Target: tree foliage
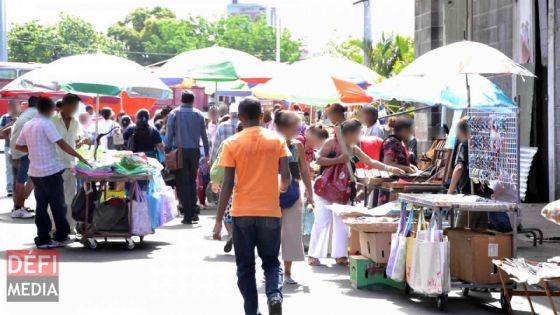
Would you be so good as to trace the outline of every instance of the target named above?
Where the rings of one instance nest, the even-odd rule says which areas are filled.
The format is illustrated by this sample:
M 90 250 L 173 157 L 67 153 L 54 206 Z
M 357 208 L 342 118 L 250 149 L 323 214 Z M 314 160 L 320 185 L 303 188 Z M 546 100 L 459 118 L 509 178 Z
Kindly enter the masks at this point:
M 174 54 L 194 49 L 209 47 L 214 45 L 241 50 L 264 60 L 275 58 L 275 51 L 276 31 L 272 26 L 268 25 L 264 17 L 259 17 L 254 21 L 248 17 L 239 15 L 225 16 L 214 22 L 210 22 L 201 17 L 193 17 L 186 19 L 177 19 L 171 11 L 157 7 L 153 9 L 140 8 L 134 11 L 123 20 L 112 26 L 108 32 L 109 36 L 124 42 L 130 52 L 128 57 L 142 64 L 150 64 L 167 59 Z M 281 61 L 294 61 L 299 59 L 299 50 L 300 42 L 293 39 L 288 31 L 284 30 L 281 36 Z
M 62 57 L 86 53 L 103 52 L 118 55 L 123 55 L 124 47 L 121 43 L 102 34 L 95 31 L 92 24 L 79 18 L 67 15 L 61 14 L 58 22 L 54 25 L 43 25 L 36 21 L 19 24 L 14 25 L 8 34 L 9 58 L 12 61 L 31 62 L 40 62 L 47 63 Z
M 92 24 L 77 17 L 62 15 L 56 25 L 46 25 L 35 21 L 14 25 L 9 34 L 9 59 L 15 61 L 48 63 L 64 56 L 101 51 L 110 54 L 125 56 L 143 65 L 151 64 L 168 59 L 181 52 L 218 45 L 243 51 L 265 60 L 275 59 L 276 49 L 276 29 L 268 24 L 263 15 L 254 21 L 248 17 L 239 15 L 223 16 L 216 21 L 208 21 L 201 17 L 192 17 L 184 19 L 178 19 L 172 10 L 160 7 L 135 9 L 123 19 L 109 28 L 106 35 L 95 31 Z M 293 39 L 289 31 L 284 29 L 281 35 L 281 61 L 290 62 L 299 60 L 301 41 Z
M 382 34 L 381 40 L 374 45 L 369 44 L 365 46 L 370 62 L 369 67 L 384 77 L 389 77 L 399 73 L 405 67 L 414 60 L 414 42 L 412 38 L 391 34 L 390 35 Z M 327 44 L 327 54 L 342 56 L 359 63 L 363 63 L 364 46 L 361 39 L 353 38 L 349 38 L 341 42 L 331 41 Z

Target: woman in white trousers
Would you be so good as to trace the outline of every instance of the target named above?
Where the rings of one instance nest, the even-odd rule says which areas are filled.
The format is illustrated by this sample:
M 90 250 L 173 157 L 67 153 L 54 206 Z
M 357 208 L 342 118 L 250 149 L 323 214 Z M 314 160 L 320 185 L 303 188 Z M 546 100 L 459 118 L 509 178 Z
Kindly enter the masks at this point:
M 335 258 L 337 264 L 342 265 L 348 265 L 347 253 L 348 237 L 348 229 L 341 219 L 326 207 L 333 202 L 327 201 L 328 196 L 316 196 L 315 201 L 316 205 L 315 210 L 315 221 L 312 230 L 309 250 L 308 253 L 308 263 L 314 266 L 320 264 L 319 258 L 327 258 L 329 239 L 331 223 L 333 232 L 332 239 L 332 244 L 331 257 Z M 354 164 L 358 160 L 367 165 L 375 169 L 385 170 L 397 175 L 404 174 L 404 171 L 398 168 L 389 166 L 374 160 L 368 156 L 356 145 L 359 141 L 362 125 L 358 120 L 352 119 L 342 123 L 340 135 L 342 135 L 343 141 L 338 141 L 336 137 L 331 138 L 325 142 L 324 146 L 321 148 L 317 162 L 323 169 L 329 167 L 339 164 L 351 163 L 352 168 L 355 169 Z M 340 145 L 346 145 L 346 150 L 341 150 Z

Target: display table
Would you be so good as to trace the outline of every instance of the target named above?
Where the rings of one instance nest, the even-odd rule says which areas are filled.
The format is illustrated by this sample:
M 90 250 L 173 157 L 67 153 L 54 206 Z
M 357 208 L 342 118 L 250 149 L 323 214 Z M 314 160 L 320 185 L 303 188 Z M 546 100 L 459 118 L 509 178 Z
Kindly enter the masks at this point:
M 509 212 L 513 214 L 513 226 L 517 226 L 517 219 L 518 205 L 514 203 L 507 203 L 472 195 L 463 195 L 459 194 L 455 195 L 441 194 L 413 194 L 401 193 L 398 198 L 401 203 L 401 212 L 406 212 L 408 204 L 424 209 L 428 209 L 433 213 L 437 213 L 437 224 L 439 229 L 443 229 L 442 214 L 444 209 L 448 209 L 450 214 L 449 223 L 452 228 L 454 224 L 454 211 L 491 212 Z M 451 287 L 462 289 L 463 295 L 467 296 L 470 289 L 479 289 L 502 288 L 502 285 L 498 284 L 470 283 L 457 280 L 451 280 Z M 517 232 L 514 228 L 512 234 L 512 256 L 516 258 L 517 250 Z M 447 300 L 446 296 L 441 300 Z
M 507 309 L 508 314 L 512 314 L 511 300 L 513 296 L 525 296 L 527 299 L 531 308 L 532 314 L 536 314 L 532 303 L 531 297 L 540 296 L 546 296 L 549 302 L 554 315 L 558 314 L 557 312 L 553 297 L 560 297 L 560 290 L 555 290 L 551 289 L 550 283 L 555 282 L 560 284 L 560 276 L 539 276 L 537 286 L 542 289 L 530 289 L 527 279 L 523 279 L 522 275 L 525 273 L 529 273 L 533 274 L 535 270 L 524 270 L 525 268 L 518 262 L 506 259 L 492 261 L 497 268 L 502 286 L 502 294 L 500 300 L 503 309 Z M 521 286 L 522 286 L 523 290 L 514 290 L 507 285 L 509 279 Z M 525 264 L 538 267 L 539 263 L 534 261 L 526 261 Z

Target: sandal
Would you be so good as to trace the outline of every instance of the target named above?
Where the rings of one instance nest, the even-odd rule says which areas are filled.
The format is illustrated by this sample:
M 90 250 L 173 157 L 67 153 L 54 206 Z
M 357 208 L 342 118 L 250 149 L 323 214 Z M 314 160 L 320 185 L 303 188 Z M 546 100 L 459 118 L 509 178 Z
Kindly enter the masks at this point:
M 311 266 L 320 266 L 321 264 L 319 259 L 317 258 L 312 257 L 308 257 L 308 264 Z
M 335 259 L 337 265 L 344 266 L 348 266 L 349 264 L 349 262 L 347 258 L 345 257 L 340 257 Z
M 290 277 L 292 276 L 285 276 L 284 281 L 285 284 L 292 285 L 296 285 L 299 283 Z

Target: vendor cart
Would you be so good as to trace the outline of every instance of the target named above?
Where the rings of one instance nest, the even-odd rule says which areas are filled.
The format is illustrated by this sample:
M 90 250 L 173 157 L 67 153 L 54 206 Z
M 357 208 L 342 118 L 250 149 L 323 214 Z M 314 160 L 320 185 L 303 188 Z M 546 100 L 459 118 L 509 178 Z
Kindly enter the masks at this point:
M 95 250 L 98 245 L 97 238 L 103 238 L 106 242 L 108 238 L 124 238 L 128 249 L 135 249 L 135 243 L 132 238 L 133 235 L 131 231 L 132 225 L 132 205 L 134 201 L 134 198 L 129 198 L 127 203 L 128 215 L 128 222 L 129 224 L 127 232 L 101 231 L 93 231 L 91 228 L 91 224 L 90 219 L 92 215 L 92 209 L 90 209 L 89 195 L 87 193 L 84 211 L 84 218 L 82 236 L 80 241 L 83 245 Z M 76 176 L 80 180 L 88 187 L 99 184 L 100 190 L 106 190 L 108 183 L 124 182 L 130 185 L 129 190 L 134 191 L 135 186 L 138 185 L 138 181 L 150 181 L 151 175 L 147 174 L 135 175 L 107 174 L 108 175 L 91 176 L 78 172 Z M 143 242 L 143 236 L 139 236 L 141 242 Z
M 517 204 L 501 202 L 485 198 L 474 196 L 435 194 L 407 194 L 403 193 L 398 196 L 401 203 L 401 211 L 406 213 L 408 205 L 416 206 L 422 209 L 427 209 L 436 214 L 438 228 L 443 229 L 442 215 L 443 211 L 448 209 L 449 213 L 449 226 L 453 228 L 455 211 L 484 212 L 508 212 L 512 213 L 513 226 L 517 226 L 517 216 L 518 208 Z M 469 289 L 501 289 L 501 284 L 490 284 L 470 283 L 454 280 L 451 284 L 452 288 L 461 288 L 464 296 L 468 295 Z M 443 310 L 447 299 L 447 294 L 436 296 L 438 309 Z M 512 251 L 513 257 L 516 257 L 517 247 L 517 231 L 513 228 L 512 243 Z M 508 305 L 501 305 L 505 310 Z M 407 286 L 407 292 L 411 292 Z

